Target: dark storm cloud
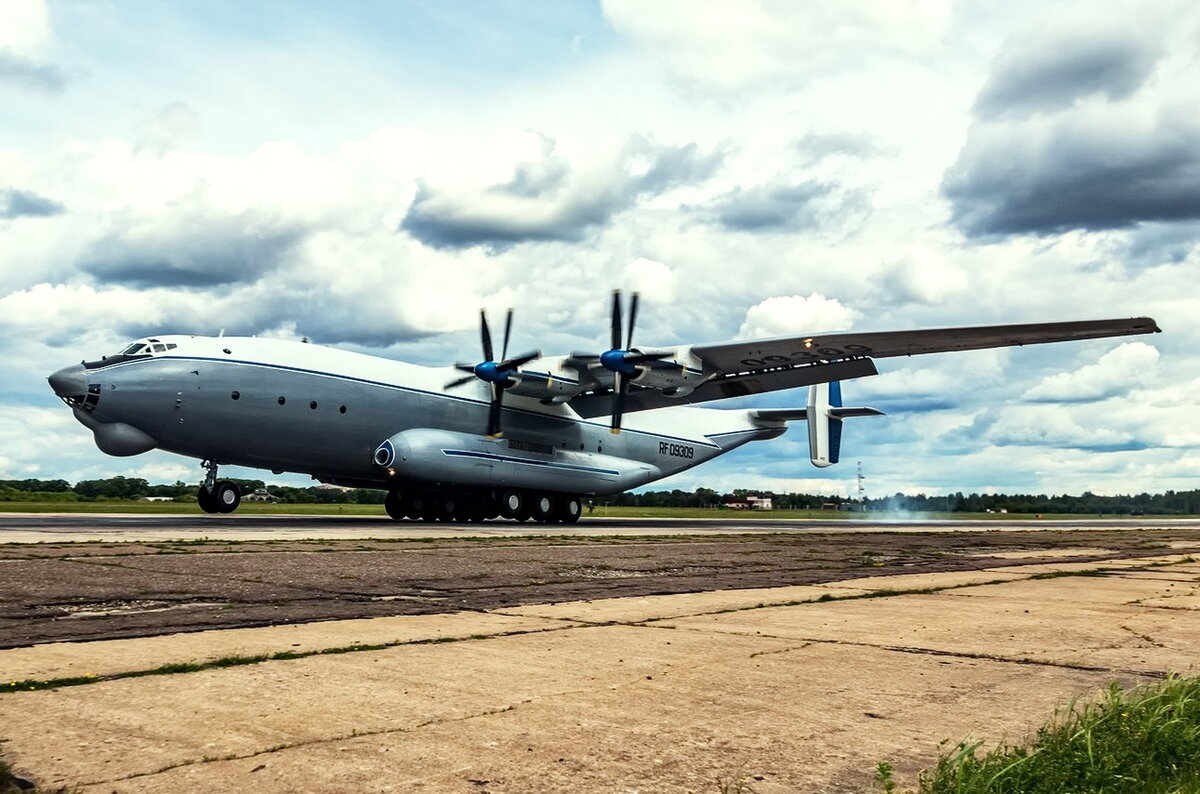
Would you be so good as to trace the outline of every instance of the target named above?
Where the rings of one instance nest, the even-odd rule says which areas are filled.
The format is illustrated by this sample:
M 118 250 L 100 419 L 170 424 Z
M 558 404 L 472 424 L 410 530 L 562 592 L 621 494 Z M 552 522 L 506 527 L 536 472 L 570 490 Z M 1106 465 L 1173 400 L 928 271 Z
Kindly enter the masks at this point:
M 1138 120 L 1111 111 L 1105 114 L 1070 113 L 1050 119 L 1035 118 L 1019 123 L 975 125 L 957 162 L 947 171 L 942 184 L 943 194 L 951 201 L 953 222 L 970 237 L 1022 233 L 1047 234 L 1074 229 L 1095 230 L 1125 228 L 1143 222 L 1200 219 L 1200 126 L 1191 117 L 1160 114 L 1154 127 L 1140 126 Z
M 845 191 L 835 184 L 811 181 L 795 185 L 766 185 L 748 189 L 739 188 L 721 197 L 708 208 L 714 221 L 730 230 L 756 232 L 802 231 L 820 227 L 829 219 L 844 214 L 860 214 L 867 206 L 866 196 L 858 191 Z
M 63 205 L 31 192 L 9 188 L 0 190 L 0 218 L 10 219 L 21 217 L 47 217 L 60 214 L 65 211 Z
M 110 235 L 91 246 L 81 259 L 80 267 L 100 281 L 138 287 L 205 287 L 225 284 L 253 282 L 279 265 L 289 250 L 303 238 L 304 233 L 294 227 L 255 229 L 255 225 L 239 218 L 194 223 L 179 222 L 176 228 L 156 229 L 146 232 L 127 232 Z
M 603 178 L 583 178 L 566 163 L 548 153 L 544 160 L 518 165 L 510 182 L 471 193 L 447 193 L 422 185 L 399 228 L 430 247 L 459 248 L 481 245 L 500 248 L 527 241 L 573 241 L 581 239 L 589 230 L 607 223 L 615 214 L 633 205 L 641 196 L 658 194 L 676 185 L 699 181 L 708 178 L 724 159 L 723 151 L 703 154 L 695 144 L 677 147 L 657 147 L 639 141 L 628 149 L 621 163 Z
M 1144 82 L 1162 54 L 1161 48 L 1145 40 L 1134 38 L 1123 32 L 1083 33 L 1072 31 L 1069 35 L 1028 40 L 1010 48 L 998 60 L 975 105 L 975 115 L 984 118 L 1068 108 L 1077 98 L 1103 94 L 1110 100 L 1120 100 L 1132 95 Z
M 0 82 L 9 82 L 28 88 L 49 92 L 57 92 L 63 90 L 67 83 L 66 75 L 56 66 L 37 62 L 20 57 L 9 51 L 0 49 Z

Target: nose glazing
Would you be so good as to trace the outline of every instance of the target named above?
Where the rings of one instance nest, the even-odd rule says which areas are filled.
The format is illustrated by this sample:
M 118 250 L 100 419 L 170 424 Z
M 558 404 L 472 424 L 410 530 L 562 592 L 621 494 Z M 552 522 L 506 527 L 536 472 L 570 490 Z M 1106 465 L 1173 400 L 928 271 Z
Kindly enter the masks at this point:
M 86 371 L 83 366 L 77 364 L 60 370 L 52 374 L 48 378 L 50 386 L 58 396 L 63 398 L 74 397 L 81 397 L 86 394 Z

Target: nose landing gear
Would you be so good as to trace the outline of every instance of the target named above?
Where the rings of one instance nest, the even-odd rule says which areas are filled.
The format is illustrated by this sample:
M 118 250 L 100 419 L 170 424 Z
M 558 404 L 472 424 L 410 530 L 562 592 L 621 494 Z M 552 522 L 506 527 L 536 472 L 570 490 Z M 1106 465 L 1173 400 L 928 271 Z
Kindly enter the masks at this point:
M 205 513 L 231 513 L 237 509 L 240 504 L 241 498 L 240 490 L 236 483 L 228 481 L 217 481 L 219 462 L 206 460 L 201 465 L 206 468 L 206 477 L 197 494 L 197 503 Z

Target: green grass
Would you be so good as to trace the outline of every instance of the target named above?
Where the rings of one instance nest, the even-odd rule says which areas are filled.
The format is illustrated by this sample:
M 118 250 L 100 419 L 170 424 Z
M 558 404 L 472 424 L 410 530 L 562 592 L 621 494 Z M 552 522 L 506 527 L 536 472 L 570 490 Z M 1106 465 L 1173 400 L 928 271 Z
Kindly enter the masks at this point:
M 920 775 L 920 794 L 1193 794 L 1200 792 L 1200 678 L 1174 676 L 1156 684 L 1125 690 L 1114 682 L 1096 702 L 1076 702 L 1056 713 L 1028 745 L 1001 746 L 980 755 L 981 742 L 963 742 L 941 757 L 933 770 Z M 881 763 L 876 779 L 886 790 L 891 781 Z

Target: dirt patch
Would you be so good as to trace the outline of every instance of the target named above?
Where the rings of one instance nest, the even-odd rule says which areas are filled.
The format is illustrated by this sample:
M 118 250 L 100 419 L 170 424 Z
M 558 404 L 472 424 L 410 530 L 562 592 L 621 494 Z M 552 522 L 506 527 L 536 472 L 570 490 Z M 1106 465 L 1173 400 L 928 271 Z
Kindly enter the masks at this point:
M 0 545 L 0 649 L 50 642 L 149 636 L 178 632 L 381 616 L 442 613 L 594 599 L 817 584 L 885 575 L 1012 568 L 1014 560 L 1029 558 L 1043 564 L 1058 561 L 1093 565 L 1164 551 L 1200 553 L 1200 536 L 1190 529 L 1159 530 L 800 533 L 720 536 L 519 538 L 307 541 L 202 541 L 143 543 Z

